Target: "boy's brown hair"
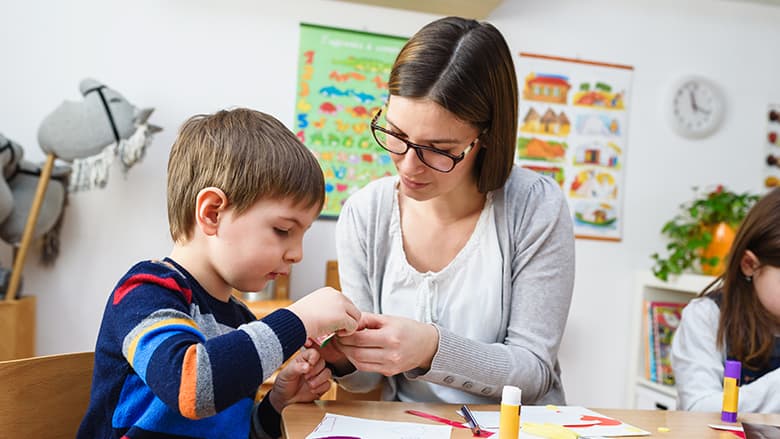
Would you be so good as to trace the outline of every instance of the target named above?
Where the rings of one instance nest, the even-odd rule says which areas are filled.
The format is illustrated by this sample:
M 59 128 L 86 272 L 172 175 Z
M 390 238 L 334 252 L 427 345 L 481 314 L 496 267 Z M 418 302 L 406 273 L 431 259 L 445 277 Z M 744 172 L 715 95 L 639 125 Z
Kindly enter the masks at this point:
M 321 210 L 324 202 L 324 179 L 320 166 L 313 155 L 290 130 L 274 117 L 258 111 L 244 108 L 223 110 L 211 115 L 196 115 L 187 120 L 180 129 L 169 155 L 167 183 L 167 206 L 171 237 L 176 243 L 191 239 L 195 224 L 195 205 L 198 192 L 207 187 L 217 187 L 225 193 L 230 204 L 239 215 L 248 209 L 259 199 L 289 199 L 305 208 L 316 206 Z

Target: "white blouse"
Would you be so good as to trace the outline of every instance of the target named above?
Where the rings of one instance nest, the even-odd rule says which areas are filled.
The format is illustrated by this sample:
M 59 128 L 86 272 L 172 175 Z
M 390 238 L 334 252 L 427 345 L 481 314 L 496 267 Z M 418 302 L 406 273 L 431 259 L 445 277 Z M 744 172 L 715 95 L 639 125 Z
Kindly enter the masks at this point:
M 409 264 L 404 252 L 397 190 L 393 205 L 390 226 L 390 250 L 383 279 L 381 309 L 383 314 L 401 316 L 427 323 L 434 323 L 467 338 L 487 343 L 499 342 L 500 321 L 503 261 L 499 247 L 497 231 L 495 226 L 492 193 L 488 194 L 486 201 L 471 237 L 451 262 L 439 272 L 419 272 Z M 420 380 L 410 380 L 404 374 L 397 377 L 398 387 L 398 398 L 403 401 L 445 401 L 481 402 L 482 398 L 470 393 Z

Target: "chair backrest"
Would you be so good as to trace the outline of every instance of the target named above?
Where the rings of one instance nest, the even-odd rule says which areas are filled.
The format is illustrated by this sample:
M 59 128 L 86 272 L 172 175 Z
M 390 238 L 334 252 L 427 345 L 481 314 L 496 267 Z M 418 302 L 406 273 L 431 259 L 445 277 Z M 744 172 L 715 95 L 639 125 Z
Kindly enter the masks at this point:
M 326 274 L 325 285 L 341 291 L 340 280 L 338 270 L 338 264 L 337 260 L 327 260 L 326 263 Z
M 86 411 L 89 402 L 93 370 L 94 352 L 83 352 L 44 356 L 0 362 L 0 436 L 11 438 L 73 438 Z

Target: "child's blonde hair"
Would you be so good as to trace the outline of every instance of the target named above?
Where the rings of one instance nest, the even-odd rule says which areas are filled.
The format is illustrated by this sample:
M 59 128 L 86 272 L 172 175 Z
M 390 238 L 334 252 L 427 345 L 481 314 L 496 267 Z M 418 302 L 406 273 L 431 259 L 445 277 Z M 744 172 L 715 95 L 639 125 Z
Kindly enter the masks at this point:
M 176 243 L 191 239 L 195 224 L 195 209 L 196 197 L 200 190 L 207 187 L 217 187 L 223 191 L 237 214 L 244 212 L 259 199 L 290 199 L 306 208 L 317 206 L 321 211 L 324 201 L 324 181 L 321 169 L 313 154 L 303 145 L 295 135 L 273 116 L 252 109 L 239 108 L 231 110 L 223 110 L 211 115 L 196 115 L 187 120 L 180 129 L 170 153 L 168 166 L 167 197 L 168 214 L 171 236 Z

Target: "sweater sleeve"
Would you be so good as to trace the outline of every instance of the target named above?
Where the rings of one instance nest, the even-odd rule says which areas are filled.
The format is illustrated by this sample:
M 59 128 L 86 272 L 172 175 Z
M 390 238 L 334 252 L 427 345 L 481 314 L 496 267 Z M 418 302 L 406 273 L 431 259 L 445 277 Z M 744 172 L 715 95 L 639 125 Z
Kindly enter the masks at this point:
M 199 419 L 213 415 L 254 393 L 260 384 L 305 342 L 305 330 L 301 321 L 289 310 L 278 310 L 260 321 L 252 322 L 218 336 L 206 339 L 197 324 L 190 316 L 192 294 L 182 276 L 173 271 L 152 267 L 146 272 L 129 272 L 114 291 L 107 311 L 112 317 L 103 320 L 115 325 L 123 355 L 138 376 L 167 406 L 189 419 Z
M 506 336 L 502 343 L 485 343 L 463 337 L 445 328 L 439 327 L 439 346 L 430 370 L 419 378 L 439 384 L 453 386 L 487 397 L 499 398 L 503 385 L 514 385 L 523 389 L 523 400 L 529 403 L 564 403 L 562 395 L 557 399 L 544 398 L 553 387 L 561 387 L 556 369 L 558 350 L 568 315 L 574 283 L 574 235 L 567 204 L 559 188 L 551 181 L 539 177 L 525 193 L 506 193 L 505 197 L 518 197 L 519 203 L 508 203 L 506 208 L 522 210 L 507 214 L 510 239 L 514 240 L 514 252 L 511 256 L 511 301 L 507 304 L 509 315 Z M 414 373 L 407 373 L 408 378 L 415 378 Z
M 673 338 L 671 356 L 678 396 L 679 410 L 718 412 L 722 410 L 723 392 L 723 377 L 725 356 L 717 348 L 717 332 L 720 310 L 715 302 L 707 298 L 698 298 L 693 300 L 683 309 L 681 322 Z M 780 386 L 780 369 L 775 369 L 750 384 L 740 386 L 738 411 L 743 412 L 780 412 L 780 396 L 776 391 Z

